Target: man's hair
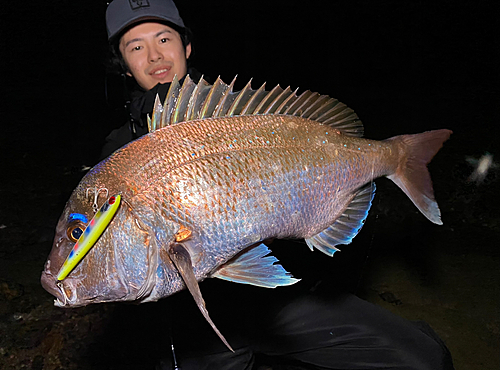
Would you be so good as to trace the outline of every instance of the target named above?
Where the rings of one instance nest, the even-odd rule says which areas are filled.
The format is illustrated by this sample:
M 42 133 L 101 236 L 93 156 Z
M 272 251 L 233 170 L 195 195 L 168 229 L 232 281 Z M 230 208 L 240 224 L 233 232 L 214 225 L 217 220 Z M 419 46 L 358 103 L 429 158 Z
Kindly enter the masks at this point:
M 107 73 L 118 74 L 125 74 L 126 72 L 130 72 L 128 67 L 120 51 L 119 46 L 120 41 L 121 37 L 126 31 L 132 27 L 138 25 L 136 23 L 124 30 L 123 30 L 119 36 L 115 38 L 109 45 L 107 69 Z M 193 38 L 193 34 L 189 28 L 182 28 L 172 23 L 164 21 L 157 21 L 170 27 L 179 33 L 184 50 L 190 44 Z M 192 49 L 190 59 L 194 54 Z M 188 60 L 188 67 L 189 65 L 189 58 Z

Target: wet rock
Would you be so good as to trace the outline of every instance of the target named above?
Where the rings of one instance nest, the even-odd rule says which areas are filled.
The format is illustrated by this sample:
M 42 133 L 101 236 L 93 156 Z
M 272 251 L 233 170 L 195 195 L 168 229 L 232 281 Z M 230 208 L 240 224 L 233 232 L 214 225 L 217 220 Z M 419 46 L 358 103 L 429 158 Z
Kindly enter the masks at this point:
M 24 293 L 24 287 L 20 284 L 5 280 L 0 280 L 0 297 L 1 299 L 10 300 L 14 299 L 23 295 Z
M 402 301 L 397 298 L 392 292 L 383 292 L 379 294 L 380 298 L 385 301 L 394 305 L 401 305 L 402 303 Z
M 37 355 L 33 360 L 31 367 L 31 370 L 42 370 L 44 366 L 44 357 L 40 355 Z

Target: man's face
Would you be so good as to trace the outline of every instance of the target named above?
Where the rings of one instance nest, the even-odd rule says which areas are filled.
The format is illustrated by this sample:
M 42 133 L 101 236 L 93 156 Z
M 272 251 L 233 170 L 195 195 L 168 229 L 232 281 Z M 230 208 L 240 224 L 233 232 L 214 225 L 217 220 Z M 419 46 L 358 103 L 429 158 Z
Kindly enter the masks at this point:
M 120 51 L 129 69 L 128 75 L 134 77 L 138 84 L 146 90 L 149 90 L 157 84 L 171 82 L 176 74 L 179 79 L 185 76 L 187 72 L 187 65 L 186 61 L 191 52 L 191 46 L 189 43 L 184 50 L 179 33 L 170 27 L 161 23 L 151 22 L 146 22 L 133 27 L 124 34 L 121 38 L 119 46 Z

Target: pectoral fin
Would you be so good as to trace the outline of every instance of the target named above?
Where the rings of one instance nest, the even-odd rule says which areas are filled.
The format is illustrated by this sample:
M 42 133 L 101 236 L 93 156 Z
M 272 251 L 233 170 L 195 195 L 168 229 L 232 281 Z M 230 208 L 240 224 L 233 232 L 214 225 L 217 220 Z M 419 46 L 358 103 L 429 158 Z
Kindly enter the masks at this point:
M 169 255 L 182 277 L 186 285 L 193 297 L 198 307 L 205 318 L 219 337 L 230 350 L 234 352 L 234 351 L 224 337 L 217 328 L 211 319 L 206 308 L 205 302 L 201 294 L 198 283 L 194 274 L 192 263 L 189 253 L 181 243 L 173 243 L 168 250 Z
M 248 250 L 245 250 L 220 268 L 211 276 L 232 282 L 248 284 L 269 288 L 274 288 L 278 286 L 284 286 L 294 284 L 301 280 L 292 277 L 290 273 L 285 270 L 282 265 L 275 263 L 279 260 L 273 256 L 266 256 L 271 252 L 265 244 L 260 244 Z

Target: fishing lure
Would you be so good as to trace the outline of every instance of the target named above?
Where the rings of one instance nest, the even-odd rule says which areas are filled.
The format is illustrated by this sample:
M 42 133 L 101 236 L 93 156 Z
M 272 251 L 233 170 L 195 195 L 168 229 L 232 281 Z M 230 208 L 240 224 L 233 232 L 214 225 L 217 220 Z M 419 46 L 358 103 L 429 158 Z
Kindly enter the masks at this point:
M 67 276 L 76 266 L 93 246 L 104 231 L 111 221 L 119 206 L 121 199 L 121 195 L 119 194 L 110 197 L 101 207 L 92 219 L 72 249 L 58 273 L 57 280 L 60 281 L 67 277 Z

